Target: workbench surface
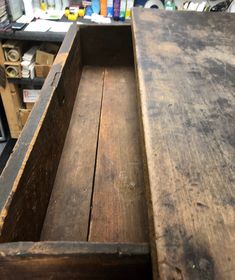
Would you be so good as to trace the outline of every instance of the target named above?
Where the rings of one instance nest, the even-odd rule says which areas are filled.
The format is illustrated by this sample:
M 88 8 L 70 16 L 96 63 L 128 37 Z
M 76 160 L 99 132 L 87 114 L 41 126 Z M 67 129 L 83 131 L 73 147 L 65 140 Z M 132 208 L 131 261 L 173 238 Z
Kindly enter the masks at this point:
M 155 275 L 160 274 L 160 279 L 182 279 L 233 280 L 235 273 L 235 113 L 235 18 L 232 14 L 216 14 L 188 12 L 172 12 L 151 10 L 134 9 L 133 16 L 133 27 L 140 94 L 140 101 L 146 157 L 149 177 L 148 200 L 150 211 L 150 220 L 153 226 L 152 239 L 152 252 Z

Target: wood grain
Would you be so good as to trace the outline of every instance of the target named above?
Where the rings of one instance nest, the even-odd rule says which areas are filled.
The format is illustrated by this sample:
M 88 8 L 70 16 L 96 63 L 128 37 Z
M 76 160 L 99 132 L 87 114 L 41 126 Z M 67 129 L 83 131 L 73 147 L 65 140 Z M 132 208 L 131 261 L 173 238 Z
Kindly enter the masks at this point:
M 127 25 L 111 26 L 113 25 L 91 25 L 87 26 L 85 25 L 80 26 L 82 43 L 82 47 L 83 61 L 84 65 L 112 66 L 129 66 L 133 65 L 134 61 L 133 56 L 132 41 L 131 32 L 131 27 Z
M 87 241 L 91 199 L 93 187 L 93 181 L 95 166 L 98 132 L 102 97 L 104 69 L 100 67 L 85 66 L 83 70 L 68 131 L 56 177 L 41 236 L 41 240 Z
M 6 79 L 5 87 L 0 87 L 0 93 L 4 108 L 10 132 L 12 138 L 18 138 L 22 129 L 22 126 L 19 113 L 19 109 L 21 108 L 21 103 L 23 102 L 20 102 L 19 97 L 20 94 L 18 89 L 16 85 L 9 83 Z
M 10 83 L 6 80 L 4 64 L 5 60 L 4 52 L 2 47 L 2 43 L 0 41 L 0 64 L 2 68 L 2 72 L 0 73 L 4 76 L 0 78 L 1 82 L 0 89 L 0 95 L 3 103 L 4 109 L 6 115 L 9 128 L 11 136 L 11 138 L 18 138 L 20 133 L 22 129 L 22 125 L 21 123 L 19 109 L 22 108 L 22 97 L 20 97 L 20 93 L 18 87 L 14 84 Z
M 128 279 L 151 279 L 151 267 L 148 243 L 139 243 L 148 239 L 147 234 L 148 228 L 145 214 L 145 203 L 142 164 L 142 159 L 140 155 L 138 123 L 136 104 L 136 92 L 134 80 L 134 72 L 132 68 L 110 69 L 111 75 L 108 79 L 106 94 L 104 125 L 108 124 L 112 125 L 117 113 L 117 123 L 123 130 L 114 125 L 114 130 L 110 127 L 110 140 L 108 144 L 108 154 L 112 148 L 116 135 L 120 144 L 115 146 L 115 153 L 114 162 L 121 165 L 116 167 L 121 175 L 121 180 L 115 179 L 118 187 L 113 200 L 114 210 L 119 207 L 120 211 L 108 216 L 105 222 L 105 226 L 111 221 L 110 227 L 112 239 L 119 242 L 112 243 L 74 242 L 55 241 L 47 242 L 27 242 L 47 238 L 46 231 L 41 235 L 41 231 L 54 182 L 57 173 L 55 192 L 52 196 L 57 201 L 68 216 L 61 212 L 57 222 L 66 224 L 67 230 L 60 227 L 52 233 L 52 239 L 82 239 L 87 233 L 87 213 L 89 212 L 91 175 L 96 155 L 95 143 L 98 139 L 91 127 L 96 131 L 98 120 L 94 111 L 99 112 L 100 108 L 99 86 L 102 82 L 100 70 L 89 73 L 90 67 L 84 67 L 86 73 L 81 82 L 84 90 L 79 89 L 71 124 L 66 138 L 66 134 L 68 129 L 82 69 L 80 31 L 73 25 L 67 35 L 42 90 L 40 99 L 35 106 L 17 143 L 14 151 L 0 179 L 0 279 L 8 280 L 19 279 Z M 131 37 L 120 54 L 114 57 L 115 63 L 120 64 L 128 57 L 127 64 L 132 63 L 132 56 L 127 55 L 131 50 Z M 71 188 L 68 178 L 69 174 L 73 184 L 76 180 L 85 184 L 86 198 Z M 104 49 L 100 44 L 98 50 L 105 50 L 94 63 L 99 64 L 103 57 L 110 58 L 116 50 Z M 87 151 L 83 146 L 81 163 L 75 152 L 81 152 L 79 145 L 87 145 Z M 78 195 L 77 204 L 71 205 L 71 193 Z M 56 187 L 60 180 L 64 183 L 62 193 Z M 47 218 L 43 229 L 48 229 L 52 220 Z M 111 224 L 114 217 L 118 222 L 118 227 Z M 94 90 L 92 98 L 88 96 L 92 86 Z M 110 114 L 107 104 L 115 114 Z M 81 219 L 85 219 L 83 225 L 79 226 Z M 74 165 L 80 168 L 78 172 L 74 169 Z M 115 37 L 112 46 L 119 38 Z M 88 210 L 85 214 L 78 211 Z M 106 34 L 113 34 L 111 29 Z M 113 120 L 106 120 L 109 115 Z M 106 200 L 99 200 L 100 205 Z M 73 221 L 77 216 L 80 221 Z M 68 166 L 62 170 L 67 161 Z M 49 205 L 48 216 L 52 206 Z M 90 76 L 90 84 L 86 88 Z M 118 101 L 119 95 L 123 103 Z M 128 35 L 130 26 L 128 30 L 124 37 Z M 121 42 L 117 49 L 123 46 Z M 71 149 L 70 144 L 76 144 Z M 57 171 L 60 159 L 61 160 L 58 172 Z M 107 175 L 99 173 L 101 177 Z M 107 196 L 111 195 L 108 189 Z M 89 119 L 87 113 L 91 114 Z M 87 173 L 86 164 L 89 170 Z M 122 214 L 124 219 L 122 224 Z
M 235 120 L 235 98 L 234 94 L 235 60 L 234 46 L 235 42 L 234 32 L 235 18 L 229 14 L 220 14 L 219 19 L 215 14 L 171 12 L 134 9 L 133 16 L 133 27 L 142 119 L 149 179 L 148 200 L 152 215 L 150 219 L 154 229 L 151 233 L 153 264 L 155 268 L 155 279 L 181 279 L 233 280 L 235 273 Z
M 92 209 L 89 241 L 112 242 L 143 242 L 148 240 L 148 226 L 146 216 L 145 192 L 143 176 L 143 170 L 139 138 L 139 126 L 137 110 L 136 89 L 134 74 L 134 69 L 131 67 L 107 67 L 105 73 L 104 88 L 98 150 Z
M 104 280 L 115 279 L 115 280 L 122 279 L 147 279 L 151 279 L 151 269 L 149 249 L 147 243 L 139 244 L 117 244 L 112 243 L 108 244 L 81 242 L 18 242 L 14 243 L 0 244 L 0 278 L 6 280 L 24 280 L 39 279 L 37 280 L 64 279 L 68 280 L 77 279 L 85 280 L 92 279 L 100 279 Z
M 22 133 L 17 142 L 13 152 L 0 178 L 0 242 L 8 242 L 21 240 L 34 241 L 39 239 L 49 200 L 60 158 L 70 120 L 79 82 L 81 71 L 80 39 L 77 26 L 73 25 L 66 37 L 65 41 L 62 45 L 48 76 L 41 91 L 40 98 L 33 109 L 31 115 L 24 128 Z

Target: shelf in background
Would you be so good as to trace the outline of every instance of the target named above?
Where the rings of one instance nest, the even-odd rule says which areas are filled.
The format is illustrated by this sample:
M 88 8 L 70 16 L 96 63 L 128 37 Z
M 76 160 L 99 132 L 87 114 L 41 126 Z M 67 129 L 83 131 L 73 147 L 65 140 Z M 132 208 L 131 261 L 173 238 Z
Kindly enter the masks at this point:
M 36 32 L 18 31 L 7 30 L 3 32 L 0 32 L 0 40 L 5 39 L 23 40 L 34 41 L 38 41 L 57 42 L 62 42 L 64 38 L 66 33 L 58 32 Z
M 62 42 L 66 34 L 66 32 L 49 32 L 51 31 L 43 32 L 29 32 L 22 30 L 18 31 L 14 31 L 10 29 L 8 29 L 3 32 L 0 32 L 0 40 L 7 39 L 21 40 L 36 41 L 58 42 Z M 82 18 L 78 18 L 77 24 L 80 25 L 94 25 L 101 26 L 99 25 L 109 26 L 118 25 L 116 26 L 125 25 L 131 25 L 131 20 L 127 20 L 123 22 L 121 21 L 116 21 L 112 20 L 110 24 L 98 24 L 90 21 L 90 20 Z M 67 22 L 69 21 L 64 18 L 58 22 Z
M 45 79 L 46 78 L 37 78 L 35 77 L 34 79 L 24 78 L 8 78 L 8 81 L 15 84 L 25 85 L 38 86 L 43 86 Z

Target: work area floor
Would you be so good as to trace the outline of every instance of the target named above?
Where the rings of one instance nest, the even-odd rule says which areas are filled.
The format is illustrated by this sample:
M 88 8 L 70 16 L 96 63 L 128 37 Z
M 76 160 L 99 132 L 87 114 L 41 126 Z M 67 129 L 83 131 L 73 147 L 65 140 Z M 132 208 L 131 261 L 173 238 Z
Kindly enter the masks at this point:
M 58 169 L 56 178 L 41 235 L 41 240 L 87 241 L 102 242 L 148 242 L 148 227 L 143 170 L 143 163 L 141 151 L 135 76 L 133 67 L 106 67 L 84 66 L 74 106 L 71 120 Z

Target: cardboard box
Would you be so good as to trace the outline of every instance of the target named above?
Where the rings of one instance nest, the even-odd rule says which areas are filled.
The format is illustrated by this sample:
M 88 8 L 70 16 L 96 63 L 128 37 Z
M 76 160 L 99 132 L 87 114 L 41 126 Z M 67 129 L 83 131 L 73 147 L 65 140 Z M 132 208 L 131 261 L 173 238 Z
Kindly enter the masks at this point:
M 40 94 L 40 90 L 34 89 L 24 89 L 23 92 L 23 101 L 26 103 L 35 103 L 38 99 Z
M 49 65 L 35 65 L 35 73 L 36 77 L 42 78 L 46 78 L 51 68 L 51 66 Z
M 24 126 L 31 112 L 31 110 L 27 109 L 19 109 L 20 118 L 22 126 Z
M 55 44 L 49 43 L 45 43 L 40 46 L 40 47 L 36 52 L 36 64 L 43 65 L 52 65 L 56 55 L 59 49 L 59 46 Z
M 32 110 L 35 104 L 36 103 L 31 102 L 33 103 L 25 103 L 26 109 L 28 109 Z

